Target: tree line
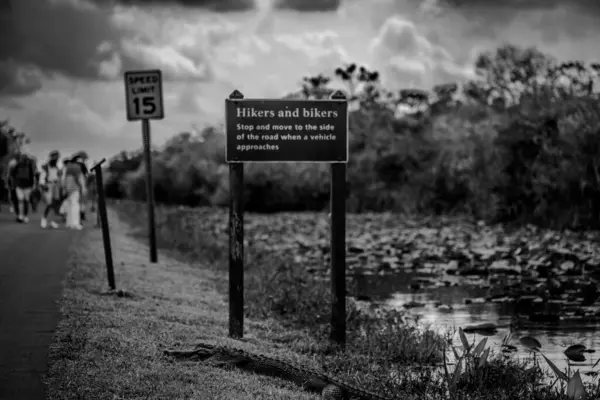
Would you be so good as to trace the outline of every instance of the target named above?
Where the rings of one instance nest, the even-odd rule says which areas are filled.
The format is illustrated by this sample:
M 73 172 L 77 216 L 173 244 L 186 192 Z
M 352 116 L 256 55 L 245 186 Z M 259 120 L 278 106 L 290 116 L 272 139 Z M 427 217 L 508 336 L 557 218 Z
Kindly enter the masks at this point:
M 350 212 L 387 211 L 434 214 L 460 213 L 495 222 L 515 222 L 576 229 L 600 226 L 600 205 L 595 199 L 600 197 L 600 124 L 597 89 L 600 64 L 577 61 L 560 61 L 532 47 L 504 45 L 494 50 L 480 54 L 473 65 L 478 78 L 469 81 L 440 84 L 428 90 L 413 87 L 391 92 L 382 85 L 378 72 L 356 64 L 342 65 L 329 75 L 305 76 L 299 89 L 285 97 L 308 99 L 327 98 L 333 91 L 330 86 L 333 80 L 342 81 L 353 110 L 349 115 L 350 159 L 348 166 L 348 206 Z M 193 206 L 224 206 L 228 204 L 228 170 L 225 161 L 225 136 L 222 125 L 204 128 L 201 132 L 182 132 L 175 135 L 159 150 L 154 150 L 155 199 L 160 203 Z M 246 164 L 245 193 L 246 210 L 256 212 L 325 210 L 329 203 L 329 168 L 323 164 Z M 119 153 L 109 161 L 106 193 L 110 198 L 145 199 L 144 169 L 141 151 Z

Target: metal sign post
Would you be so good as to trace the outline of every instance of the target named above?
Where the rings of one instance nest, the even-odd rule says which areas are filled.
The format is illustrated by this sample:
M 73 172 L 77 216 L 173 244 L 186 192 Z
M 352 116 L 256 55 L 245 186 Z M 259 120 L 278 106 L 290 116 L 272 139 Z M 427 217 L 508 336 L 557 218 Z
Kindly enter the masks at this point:
M 154 263 L 158 262 L 155 220 L 154 187 L 152 173 L 151 141 L 150 130 L 150 119 L 164 119 L 164 108 L 162 84 L 162 74 L 160 70 L 147 70 L 143 71 L 127 71 L 124 75 L 126 94 L 126 100 L 127 120 L 132 121 L 142 120 L 142 135 L 144 147 L 144 155 L 146 171 L 146 197 L 148 208 L 148 227 L 150 251 L 150 262 Z

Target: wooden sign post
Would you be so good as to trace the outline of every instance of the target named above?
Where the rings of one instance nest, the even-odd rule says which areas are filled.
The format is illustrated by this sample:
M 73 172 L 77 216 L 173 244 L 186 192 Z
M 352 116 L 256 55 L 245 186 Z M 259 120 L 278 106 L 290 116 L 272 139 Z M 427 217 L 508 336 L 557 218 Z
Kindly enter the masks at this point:
M 110 233 L 104 193 L 104 186 L 101 166 L 107 160 L 103 159 L 92 167 L 91 170 L 95 172 L 98 203 L 98 207 L 97 212 L 102 230 L 105 257 L 108 283 L 111 290 L 115 290 L 116 286 L 110 237 Z
M 243 162 L 322 162 L 331 163 L 331 268 L 332 290 L 331 319 L 331 340 L 342 347 L 346 343 L 346 275 L 345 271 L 346 167 L 348 160 L 348 106 L 346 96 L 340 91 L 333 94 L 329 100 L 298 100 L 244 99 L 243 94 L 236 90 L 225 100 L 226 128 L 226 159 L 230 168 L 229 273 L 229 319 L 229 336 L 239 338 L 243 336 L 244 237 L 243 208 Z
M 162 74 L 160 70 L 147 70 L 143 71 L 128 71 L 124 74 L 126 94 L 127 119 L 130 121 L 142 120 L 142 134 L 144 149 L 144 156 L 146 171 L 146 197 L 148 208 L 148 223 L 150 254 L 150 262 L 154 263 L 158 262 L 155 220 L 154 187 L 152 173 L 151 141 L 150 130 L 150 119 L 157 119 L 159 120 L 164 118 L 164 107 L 162 85 Z

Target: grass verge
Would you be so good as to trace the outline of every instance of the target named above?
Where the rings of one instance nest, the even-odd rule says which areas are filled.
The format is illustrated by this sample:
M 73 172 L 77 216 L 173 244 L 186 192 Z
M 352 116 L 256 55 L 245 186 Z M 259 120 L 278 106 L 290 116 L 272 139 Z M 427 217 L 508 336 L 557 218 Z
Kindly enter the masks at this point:
M 149 264 L 148 249 L 129 236 L 127 227 L 112 217 L 111 228 L 116 273 L 117 287 L 129 295 L 121 297 L 107 293 L 101 234 L 100 230 L 87 230 L 78 238 L 74 248 L 70 273 L 67 278 L 61 307 L 63 318 L 57 330 L 55 342 L 50 351 L 51 366 L 47 379 L 50 399 L 83 399 L 87 400 L 124 399 L 312 399 L 309 395 L 272 382 L 264 377 L 225 371 L 194 364 L 174 363 L 161 355 L 165 347 L 192 343 L 200 339 L 211 342 L 222 340 L 227 334 L 227 306 L 213 284 L 214 276 L 208 271 L 179 262 L 162 255 L 159 264 Z M 268 323 L 248 322 L 250 330 L 267 336 L 274 328 Z M 252 343 L 252 336 L 248 335 L 249 341 L 240 345 L 249 349 L 257 348 Z
M 162 356 L 163 349 L 180 345 L 192 346 L 196 341 L 226 342 L 227 308 L 224 295 L 226 290 L 226 253 L 220 236 L 206 234 L 221 228 L 206 222 L 203 235 L 191 235 L 185 228 L 196 223 L 176 209 L 158 208 L 157 223 L 161 248 L 159 264 L 148 264 L 148 248 L 135 238 L 144 232 L 130 227 L 143 227 L 145 207 L 131 203 L 122 203 L 116 207 L 121 220 L 111 210 L 111 229 L 118 288 L 124 289 L 128 296 L 105 294 L 105 275 L 100 230 L 88 230 L 79 238 L 74 250 L 71 270 L 67 279 L 62 307 L 63 316 L 51 354 L 52 364 L 48 378 L 51 399 L 305 399 L 316 398 L 286 383 L 264 377 L 216 369 L 200 364 L 176 363 Z M 293 360 L 307 366 L 318 367 L 362 388 L 393 398 L 414 399 L 447 399 L 447 386 L 439 369 L 431 367 L 440 363 L 444 339 L 433 332 L 405 325 L 400 314 L 390 313 L 374 316 L 363 312 L 351 301 L 348 316 L 348 352 L 335 353 L 325 344 L 328 284 L 291 267 L 288 261 L 250 250 L 248 265 L 246 340 L 235 345 Z M 562 397 L 549 388 L 538 388 L 536 374 L 524 373 L 526 367 L 513 361 L 493 357 L 481 368 L 459 377 L 453 393 L 463 399 L 558 399 Z M 213 218 L 223 218 L 213 209 Z

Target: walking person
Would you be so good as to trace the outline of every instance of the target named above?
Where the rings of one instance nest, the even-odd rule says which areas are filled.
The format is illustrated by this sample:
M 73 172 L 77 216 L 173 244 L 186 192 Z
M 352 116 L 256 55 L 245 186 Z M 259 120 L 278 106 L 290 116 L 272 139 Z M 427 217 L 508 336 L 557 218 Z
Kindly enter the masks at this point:
M 10 171 L 7 164 L 7 167 L 5 171 L 4 182 L 6 193 L 6 199 L 9 205 L 10 213 L 16 214 L 17 206 L 18 208 L 18 203 L 15 190 L 13 181 L 10 175 Z
M 86 212 L 88 208 L 87 206 L 89 198 L 89 170 L 87 166 L 87 158 L 80 161 L 80 163 L 85 181 L 85 185 L 86 191 L 81 195 L 80 202 L 80 217 L 81 221 L 86 221 Z
M 75 154 L 67 163 L 64 168 L 63 179 L 63 184 L 66 194 L 65 206 L 66 212 L 66 228 L 81 230 L 83 227 L 81 224 L 81 197 L 86 195 L 87 191 L 85 178 L 84 174 L 85 170 L 85 162 L 88 154 L 82 151 Z
M 71 160 L 68 156 L 62 159 L 62 166 L 63 166 L 62 170 L 63 174 L 61 176 L 60 186 L 61 188 L 61 197 L 60 204 L 58 210 L 59 214 L 61 217 L 62 222 L 66 224 L 66 214 L 67 216 L 66 210 L 67 200 L 66 202 L 67 195 L 64 183 L 64 180 L 66 167 Z
M 18 223 L 26 223 L 29 221 L 28 217 L 31 197 L 31 193 L 36 185 L 36 175 L 37 167 L 34 159 L 20 149 L 17 148 L 15 157 L 8 163 L 8 172 L 17 200 L 15 212 L 17 216 L 16 219 Z
M 48 224 L 53 228 L 58 228 L 59 226 L 57 222 L 53 220 L 47 221 L 51 211 L 56 217 L 60 216 L 59 211 L 61 200 L 61 189 L 60 182 L 63 172 L 59 165 L 60 154 L 57 150 L 50 152 L 48 162 L 43 165 L 40 177 L 40 186 L 45 204 L 46 204 L 41 222 L 41 228 L 47 228 Z

